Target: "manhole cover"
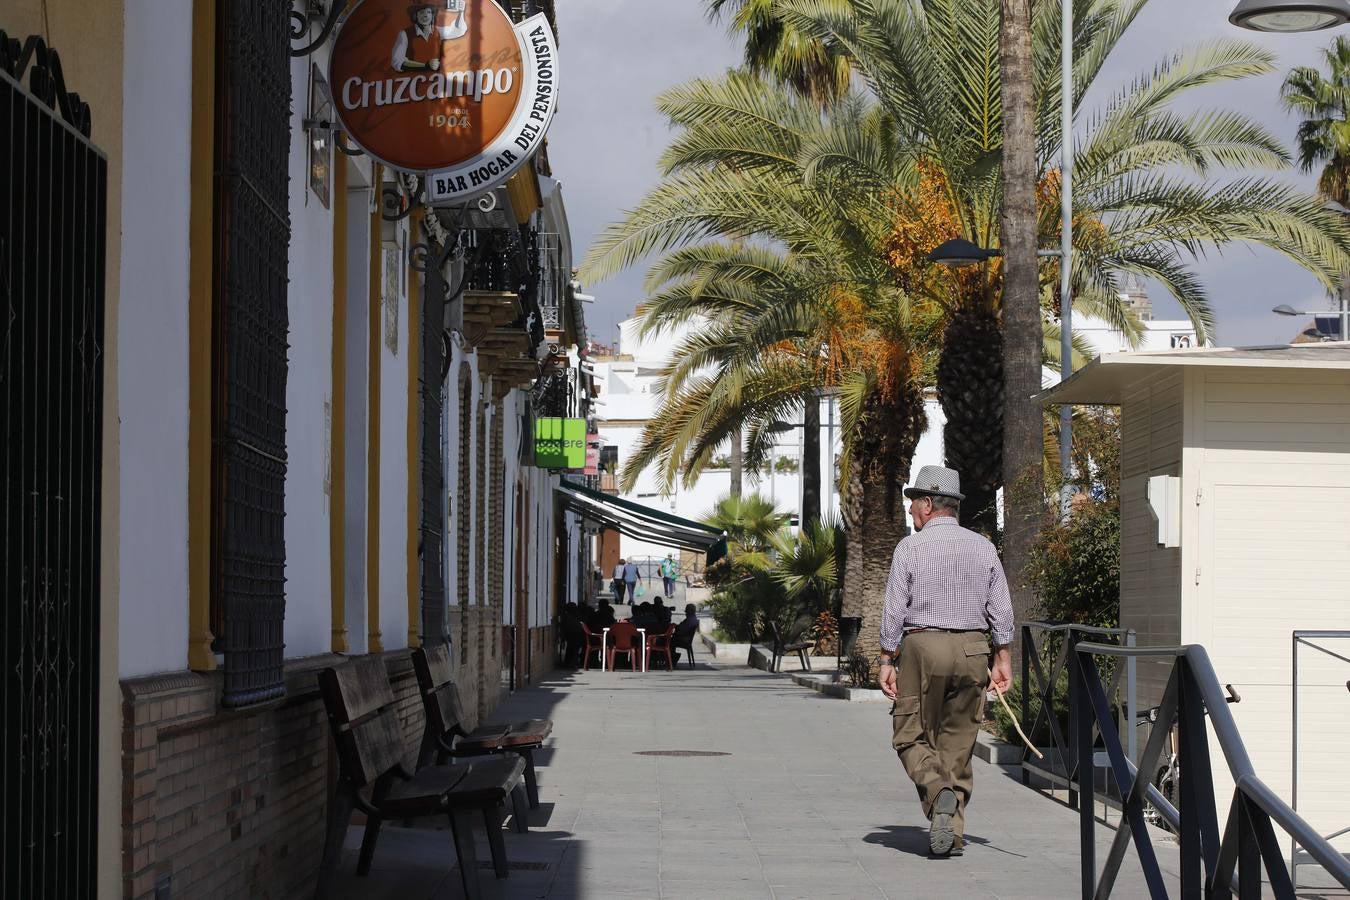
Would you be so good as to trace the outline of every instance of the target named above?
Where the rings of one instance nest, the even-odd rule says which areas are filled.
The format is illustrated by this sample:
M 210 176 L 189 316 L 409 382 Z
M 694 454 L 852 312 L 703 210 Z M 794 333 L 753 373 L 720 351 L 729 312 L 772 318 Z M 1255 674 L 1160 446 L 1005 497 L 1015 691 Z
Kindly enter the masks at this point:
M 635 751 L 634 755 L 665 757 L 719 757 L 732 755 L 728 752 L 693 750 L 650 750 L 646 751 Z

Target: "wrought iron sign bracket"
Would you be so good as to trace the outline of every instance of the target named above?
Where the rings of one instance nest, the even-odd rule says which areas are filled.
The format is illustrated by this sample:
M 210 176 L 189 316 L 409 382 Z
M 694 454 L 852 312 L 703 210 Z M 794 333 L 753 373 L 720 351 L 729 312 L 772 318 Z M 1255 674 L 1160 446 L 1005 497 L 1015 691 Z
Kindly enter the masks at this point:
M 344 0 L 291 0 L 292 8 L 289 13 L 290 20 L 291 56 L 298 57 L 310 55 L 327 41 L 334 29 L 345 5 Z M 296 43 L 308 40 L 315 24 L 321 25 L 318 37 L 298 47 Z

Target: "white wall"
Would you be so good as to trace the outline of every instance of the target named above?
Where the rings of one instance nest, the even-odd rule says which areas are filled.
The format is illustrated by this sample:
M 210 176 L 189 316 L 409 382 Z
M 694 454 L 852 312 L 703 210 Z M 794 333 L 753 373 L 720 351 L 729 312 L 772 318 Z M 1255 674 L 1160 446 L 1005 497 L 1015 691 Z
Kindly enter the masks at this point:
M 380 312 L 380 370 L 379 551 L 380 628 L 383 647 L 387 650 L 407 647 L 408 613 L 408 528 L 407 523 L 409 478 L 418 474 L 409 472 L 407 434 L 409 369 L 407 285 L 405 261 L 408 236 L 405 222 L 385 224 L 380 258 L 383 276 L 391 275 L 384 268 L 386 247 L 391 243 L 398 251 L 395 276 L 399 278 L 397 308 L 392 320 L 382 302 Z
M 286 602 L 285 637 L 287 657 L 309 656 L 331 650 L 331 556 L 330 539 L 333 263 L 333 216 L 308 187 L 308 139 L 301 125 L 308 92 L 310 59 L 292 59 L 292 91 L 297 100 L 292 107 L 289 171 L 290 179 L 289 315 L 286 432 L 288 463 L 285 496 Z
M 117 374 L 120 454 L 119 567 L 120 574 L 119 677 L 186 669 L 188 639 L 188 299 L 191 132 L 190 77 L 165 77 L 166 72 L 191 73 L 192 5 L 127 0 L 125 14 L 122 156 L 123 175 L 121 220 L 122 250 L 117 341 Z
M 368 646 L 368 582 L 367 578 L 368 466 L 369 430 L 367 416 L 369 401 L 369 239 L 370 218 L 367 212 L 370 192 L 366 178 L 355 163 L 347 162 L 349 168 L 347 232 L 347 288 L 345 330 L 344 441 L 344 523 L 343 527 L 344 569 L 344 622 L 349 653 L 365 653 Z
M 1183 618 L 1183 642 L 1205 644 L 1220 682 L 1232 682 L 1243 700 L 1230 708 L 1259 776 L 1287 801 L 1291 800 L 1291 739 L 1292 631 L 1350 628 L 1350 372 L 1309 369 L 1292 371 L 1214 369 L 1188 372 L 1187 461 L 1189 481 L 1182 493 L 1193 529 L 1182 536 L 1190 551 L 1181 582 L 1185 607 L 1194 607 L 1195 615 Z M 1345 747 L 1350 740 L 1350 665 L 1306 648 L 1300 651 L 1300 811 L 1323 835 L 1345 827 L 1350 802 L 1350 783 L 1344 776 Z M 1217 765 L 1220 797 L 1230 795 L 1231 785 L 1223 765 Z M 1350 641 L 1323 641 L 1331 651 L 1345 654 Z M 1350 835 L 1335 842 L 1340 850 L 1350 849 Z
M 503 521 L 499 524 L 503 532 L 503 563 L 504 569 L 502 582 L 503 624 L 515 624 L 516 550 L 519 539 L 516 518 L 516 499 L 519 488 L 520 467 L 519 458 L 521 436 L 519 405 L 521 394 L 518 389 L 514 389 L 504 398 L 500 415 L 504 415 L 503 426 L 503 470 L 500 474 L 505 487 Z
M 477 537 L 481 529 L 481 501 L 479 481 L 480 455 L 480 442 L 484 440 L 481 418 L 483 390 L 478 369 L 478 358 L 476 349 L 466 356 L 470 374 L 469 383 L 470 425 L 468 485 L 460 488 L 469 492 L 469 544 L 468 583 L 466 593 L 470 605 L 479 605 L 482 595 L 479 579 L 479 547 Z
M 446 400 L 447 446 L 444 489 L 447 496 L 447 513 L 445 521 L 446 548 L 445 552 L 447 608 L 459 605 L 466 586 L 459 584 L 458 508 L 460 459 L 460 445 L 459 432 L 462 404 L 467 400 L 461 395 L 460 382 L 462 367 L 466 365 L 463 344 L 457 333 L 451 343 L 448 373 L 446 379 Z

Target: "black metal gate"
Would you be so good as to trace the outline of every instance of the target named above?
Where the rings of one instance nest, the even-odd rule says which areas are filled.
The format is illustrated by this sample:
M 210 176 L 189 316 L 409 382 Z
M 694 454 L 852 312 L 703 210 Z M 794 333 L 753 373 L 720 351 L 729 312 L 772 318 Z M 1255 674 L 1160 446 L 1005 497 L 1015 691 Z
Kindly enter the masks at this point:
M 59 60 L 37 37 L 20 44 L 0 31 L 0 466 L 4 479 L 4 512 L 0 519 L 0 575 L 3 580 L 3 787 L 3 896 L 8 897 L 93 896 L 95 890 L 99 671 L 101 500 L 106 160 L 89 139 L 90 117 L 87 105 L 65 91 Z
M 224 656 L 223 706 L 238 707 L 266 702 L 284 695 L 284 494 L 287 465 L 285 434 L 288 314 L 288 171 L 291 78 L 287 5 L 263 0 L 226 0 L 218 5 L 220 46 L 216 130 L 216 303 L 215 542 L 219 622 L 216 630 Z

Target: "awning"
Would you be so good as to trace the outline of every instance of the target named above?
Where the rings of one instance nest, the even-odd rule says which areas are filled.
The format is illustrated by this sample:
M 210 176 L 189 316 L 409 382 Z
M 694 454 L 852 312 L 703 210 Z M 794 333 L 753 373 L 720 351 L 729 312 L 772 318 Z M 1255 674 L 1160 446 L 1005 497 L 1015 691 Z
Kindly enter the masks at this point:
M 643 540 L 671 545 L 707 554 L 707 563 L 711 565 L 727 554 L 727 546 L 724 534 L 714 527 L 640 504 L 614 495 L 596 491 L 576 483 L 563 482 L 557 486 L 557 493 L 565 508 L 592 522 L 615 529 L 626 535 Z

